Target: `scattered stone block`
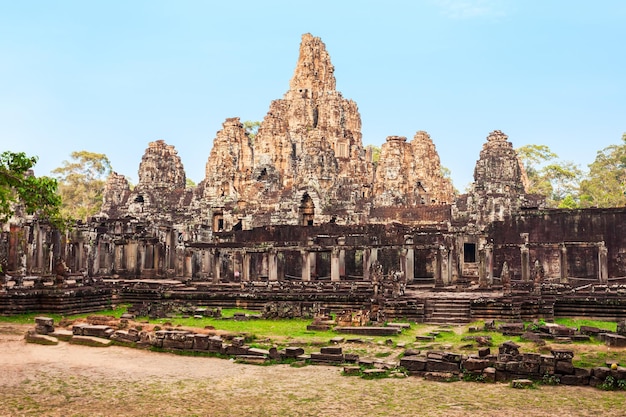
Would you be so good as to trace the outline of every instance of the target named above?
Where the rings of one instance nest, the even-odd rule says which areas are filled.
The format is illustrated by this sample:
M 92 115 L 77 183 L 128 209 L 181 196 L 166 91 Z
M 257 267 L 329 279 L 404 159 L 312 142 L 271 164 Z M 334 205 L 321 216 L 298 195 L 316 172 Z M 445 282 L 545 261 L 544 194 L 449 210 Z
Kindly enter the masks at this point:
M 321 347 L 320 349 L 320 353 L 323 354 L 336 355 L 340 355 L 344 352 L 342 352 L 342 347 L 334 347 L 328 346 L 326 347 Z
M 604 341 L 607 346 L 614 347 L 626 347 L 626 336 L 623 336 L 618 334 L 606 333 Z
M 558 360 L 556 363 L 555 369 L 555 373 L 565 375 L 573 375 L 574 373 L 574 368 L 573 364 L 569 361 L 565 360 Z
M 345 338 L 340 336 L 336 336 L 338 337 L 333 337 L 330 341 L 331 344 L 339 344 L 344 342 L 345 340 Z
M 48 335 L 57 338 L 58 340 L 68 342 L 73 336 L 73 335 L 72 331 L 63 329 L 57 329 L 53 332 Z
M 596 327 L 588 326 L 580 326 L 579 330 L 581 334 L 591 336 L 596 336 L 604 331 Z
M 237 355 L 235 358 L 237 362 L 241 363 L 252 364 L 262 364 L 266 363 L 268 359 L 264 356 L 252 355 Z
M 429 335 L 418 335 L 414 338 L 416 338 L 416 341 L 420 341 L 431 342 L 435 340 L 435 336 Z
M 382 369 L 367 369 L 363 370 L 362 375 L 364 377 L 378 377 L 385 376 L 387 372 L 386 370 Z
M 304 349 L 299 347 L 286 347 L 285 350 L 285 356 L 288 358 L 295 358 L 299 356 L 304 354 Z
M 260 356 L 269 357 L 270 354 L 269 350 L 262 349 L 256 348 L 250 348 L 247 350 L 248 354 L 248 355 L 255 356 Z
M 426 366 L 426 371 L 431 372 L 443 372 L 458 373 L 460 372 L 460 368 L 458 363 L 447 362 L 428 359 Z
M 390 327 L 394 327 L 402 329 L 410 329 L 411 326 L 410 323 L 387 323 L 387 326 Z
M 449 382 L 456 381 L 458 380 L 458 376 L 454 373 L 450 372 L 427 372 L 423 374 L 423 378 L 430 381 L 445 382 Z
M 462 366 L 463 368 L 469 371 L 481 371 L 487 368 L 491 365 L 490 361 L 482 359 L 481 359 L 470 358 L 464 361 L 463 360 Z
M 555 349 L 551 351 L 553 357 L 558 361 L 569 361 L 570 361 L 570 363 L 574 356 L 574 351 L 570 350 Z
M 28 331 L 25 336 L 26 342 L 44 345 L 58 345 L 58 339 L 54 337 L 47 335 L 37 333 L 33 331 Z
M 35 317 L 35 323 L 36 325 L 35 330 L 37 334 L 46 335 L 54 332 L 55 328 L 54 327 L 54 319 L 47 317 Z
M 496 379 L 496 369 L 492 367 L 488 367 L 484 369 L 482 374 L 485 382 L 493 383 Z
M 113 341 L 107 338 L 101 338 L 93 336 L 88 336 L 74 335 L 70 341 L 71 344 L 82 345 L 93 347 L 107 347 L 111 345 Z
M 479 357 L 483 358 L 490 355 L 491 353 L 491 351 L 489 347 L 479 348 L 478 353 Z
M 361 374 L 361 368 L 358 366 L 345 366 L 343 369 L 344 376 L 345 375 L 352 376 Z
M 513 388 L 520 389 L 529 388 L 533 386 L 533 381 L 528 379 L 516 379 L 511 381 L 511 385 Z
M 399 365 L 408 371 L 412 372 L 425 371 L 426 369 L 427 359 L 423 357 L 419 356 L 404 356 L 400 361 Z

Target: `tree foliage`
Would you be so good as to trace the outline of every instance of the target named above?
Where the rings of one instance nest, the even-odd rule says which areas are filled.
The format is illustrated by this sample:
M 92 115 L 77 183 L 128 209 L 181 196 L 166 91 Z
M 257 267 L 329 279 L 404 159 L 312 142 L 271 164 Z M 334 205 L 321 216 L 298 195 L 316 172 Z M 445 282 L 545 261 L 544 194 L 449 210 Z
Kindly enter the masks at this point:
M 589 174 L 581 183 L 581 195 L 580 199 L 582 207 L 614 207 L 626 205 L 626 134 L 623 134 L 621 145 L 612 145 L 598 152 L 594 161 L 589 166 Z
M 252 121 L 248 120 L 243 123 L 244 129 L 250 138 L 250 139 L 254 140 L 258 132 L 261 122 L 259 121 Z
M 570 162 L 557 161 L 558 155 L 550 150 L 549 146 L 543 145 L 526 145 L 516 149 L 517 153 L 523 164 L 528 178 L 528 186 L 526 192 L 534 194 L 540 194 L 546 196 L 547 204 L 552 207 L 569 208 L 573 208 L 578 206 L 579 194 L 579 186 L 583 173 L 578 166 Z
M 62 201 L 57 193 L 57 182 L 54 178 L 44 177 L 35 177 L 31 170 L 39 159 L 35 156 L 31 157 L 22 152 L 17 153 L 6 151 L 0 154 L 0 222 L 6 222 L 14 213 L 16 205 L 22 205 L 27 214 L 36 214 L 41 218 L 49 221 L 57 227 L 62 227 L 63 223 L 59 210 Z
M 59 181 L 59 193 L 62 199 L 61 211 L 65 215 L 75 219 L 86 220 L 98 212 L 101 208 L 104 188 L 106 178 L 111 171 L 111 163 L 106 155 L 83 150 L 71 152 L 71 161 L 64 160 L 62 166 L 52 171 Z

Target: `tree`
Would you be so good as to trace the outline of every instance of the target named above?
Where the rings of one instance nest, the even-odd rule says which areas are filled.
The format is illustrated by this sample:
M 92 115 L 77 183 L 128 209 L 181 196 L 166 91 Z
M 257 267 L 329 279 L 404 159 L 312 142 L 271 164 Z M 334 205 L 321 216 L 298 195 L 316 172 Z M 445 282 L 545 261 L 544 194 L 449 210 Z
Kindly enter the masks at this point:
M 579 184 L 582 176 L 582 172 L 576 165 L 571 162 L 554 161 L 559 157 L 556 153 L 552 152 L 548 146 L 544 145 L 526 145 L 516 149 L 518 155 L 524 166 L 528 180 L 528 184 L 526 192 L 533 194 L 540 194 L 546 196 L 548 206 L 563 208 L 573 208 L 578 206 L 579 190 Z
M 598 152 L 594 162 L 589 165 L 590 170 L 586 179 L 581 182 L 581 205 L 584 207 L 614 207 L 626 205 L 626 132 L 622 137 L 622 145 L 612 145 Z
M 248 120 L 243 123 L 244 129 L 250 138 L 250 139 L 254 140 L 258 132 L 261 122 L 259 121 L 252 121 Z
M 31 170 L 38 160 L 36 156 L 30 157 L 22 152 L 17 153 L 6 151 L 0 154 L 0 222 L 6 222 L 14 213 L 17 204 L 21 204 L 27 214 L 36 214 L 41 218 L 51 222 L 55 226 L 60 228 L 64 225 L 59 212 L 61 200 L 57 192 L 57 180 L 47 177 L 35 177 Z
M 111 164 L 106 155 L 83 150 L 70 153 L 72 161 L 63 160 L 63 166 L 52 171 L 59 181 L 59 193 L 62 199 L 61 213 L 75 219 L 86 220 L 98 212 L 102 204 L 102 196 L 106 179 L 111 170 Z

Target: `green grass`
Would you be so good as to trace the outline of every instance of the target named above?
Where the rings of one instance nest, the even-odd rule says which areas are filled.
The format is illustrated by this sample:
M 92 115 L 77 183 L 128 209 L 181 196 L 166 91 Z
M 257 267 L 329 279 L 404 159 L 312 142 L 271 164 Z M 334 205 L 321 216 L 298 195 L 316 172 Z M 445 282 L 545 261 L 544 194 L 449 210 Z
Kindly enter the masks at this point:
M 555 323 L 568 327 L 574 327 L 578 329 L 582 326 L 586 326 L 595 327 L 613 332 L 615 332 L 617 328 L 617 323 L 615 322 L 582 319 L 556 318 Z
M 52 313 L 27 313 L 16 315 L 4 316 L 0 316 L 0 323 L 32 324 L 34 324 L 35 317 L 49 317 L 54 319 L 55 323 L 59 323 L 63 319 L 74 319 L 83 318 L 94 315 L 113 316 L 118 318 L 126 312 L 127 306 L 125 305 L 119 305 L 114 309 L 104 310 L 96 312 L 68 316 Z

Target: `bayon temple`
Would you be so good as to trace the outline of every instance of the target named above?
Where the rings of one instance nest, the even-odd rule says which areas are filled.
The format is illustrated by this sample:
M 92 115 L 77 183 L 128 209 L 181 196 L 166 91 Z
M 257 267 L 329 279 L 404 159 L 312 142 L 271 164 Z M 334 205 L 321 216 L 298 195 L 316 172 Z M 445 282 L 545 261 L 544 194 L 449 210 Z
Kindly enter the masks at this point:
M 372 318 L 458 323 L 481 319 L 517 320 L 559 316 L 581 316 L 613 319 L 626 317 L 626 208 L 565 210 L 546 208 L 542 196 L 526 194 L 526 174 L 507 135 L 497 129 L 488 134 L 477 156 L 473 183 L 468 193 L 456 196 L 450 180 L 443 175 L 434 141 L 427 132 L 417 131 L 413 138 L 388 136 L 377 161 L 362 143 L 361 120 L 356 103 L 337 92 L 333 66 L 322 40 L 305 33 L 289 88 L 282 98 L 273 101 L 254 138 L 247 133 L 239 118 L 227 118 L 217 133 L 206 165 L 205 178 L 196 186 L 188 188 L 183 164 L 174 147 L 161 140 L 150 142 L 139 164 L 139 182 L 133 189 L 121 174 L 112 173 L 107 182 L 101 212 L 87 223 L 80 223 L 63 234 L 33 217 L 17 216 L 1 227 L 0 263 L 4 272 L 0 292 L 0 314 L 29 311 L 84 312 L 97 310 L 113 303 L 176 304 L 264 309 L 269 305 L 290 306 L 284 310 L 306 312 L 322 308 L 337 311 L 348 309 L 369 310 Z

